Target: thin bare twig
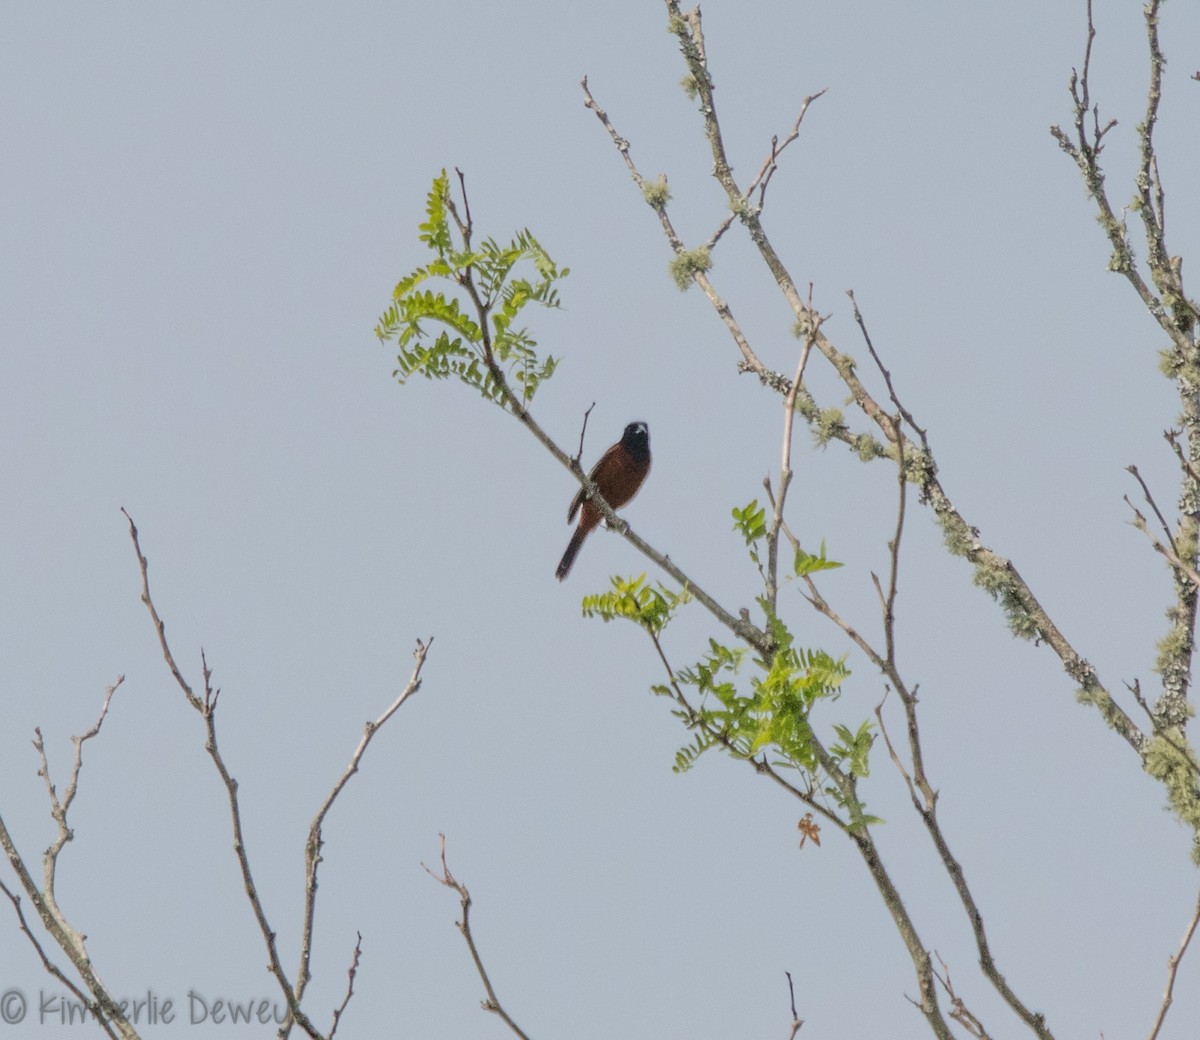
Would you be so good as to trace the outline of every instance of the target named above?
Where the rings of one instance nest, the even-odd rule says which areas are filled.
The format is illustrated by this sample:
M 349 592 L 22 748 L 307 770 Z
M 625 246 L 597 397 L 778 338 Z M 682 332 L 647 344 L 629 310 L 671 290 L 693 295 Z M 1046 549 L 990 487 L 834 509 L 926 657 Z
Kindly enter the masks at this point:
M 696 269 L 692 275 L 694 281 L 700 287 L 729 332 L 741 354 L 746 371 L 754 372 L 761 379 L 769 379 L 771 374 L 752 349 L 729 305 L 718 293 L 705 272 Z M 605 111 L 593 98 L 586 77 L 581 82 L 585 107 L 594 113 L 609 135 L 643 197 L 647 197 L 647 183 L 631 157 L 629 141 L 619 134 Z M 665 201 L 653 207 L 672 251 L 677 257 L 687 249 L 671 221 Z
M 422 862 L 422 867 L 439 883 L 456 891 L 460 898 L 461 916 L 457 926 L 467 945 L 478 973 L 485 989 L 486 999 L 480 1003 L 483 1009 L 500 1017 L 515 1035 L 523 1040 L 529 1040 L 527 1035 L 512 1018 L 501 1004 L 485 967 L 471 929 L 470 919 L 471 897 L 465 884 L 457 880 L 449 870 L 446 858 L 446 840 L 444 834 L 439 834 L 441 872 L 440 876 Z
M 1200 485 L 1200 471 L 1192 461 L 1187 458 L 1179 442 L 1181 431 L 1173 429 L 1163 431 L 1163 436 L 1171 448 L 1180 464 L 1183 474 Z
M 361 956 L 362 934 L 358 931 L 350 965 L 347 972 L 347 987 L 345 995 L 340 1005 L 334 1010 L 330 1029 L 327 1035 L 328 1040 L 332 1040 L 335 1035 L 340 1024 L 341 1018 L 354 994 L 354 985 Z
M 918 425 L 914 418 L 901 401 L 894 386 L 890 370 L 885 366 L 875 348 L 870 334 L 853 290 L 847 290 L 847 295 L 852 304 L 853 316 L 870 355 L 884 379 L 889 398 L 895 406 L 900 415 L 908 425 L 917 435 L 924 447 L 928 447 L 926 430 Z M 896 422 L 895 429 L 900 427 Z
M 388 708 L 376 719 L 365 724 L 363 734 L 343 773 L 335 783 L 318 810 L 311 824 L 305 847 L 305 904 L 301 940 L 301 957 L 296 981 L 294 997 L 297 1004 L 301 1001 L 311 977 L 310 968 L 314 927 L 319 865 L 322 861 L 321 851 L 324 845 L 323 824 L 334 803 L 351 778 L 358 772 L 362 758 L 375 735 L 421 687 L 421 672 L 433 640 L 431 636 L 427 642 L 418 639 L 414 653 L 415 663 L 408 682 Z M 357 965 L 360 948 L 356 946 L 353 965 Z M 345 1002 L 335 1016 L 335 1024 L 345 1007 Z M 352 994 L 353 970 L 352 966 L 351 989 Z
M 48 957 L 40 943 L 28 927 L 18 897 L 5 885 L 3 890 L 13 904 L 22 930 L 30 940 L 48 972 L 61 981 L 85 1004 L 108 1035 L 134 1040 L 138 1035 L 96 972 L 86 947 L 86 936 L 70 923 L 57 904 L 56 891 L 58 858 L 66 844 L 74 838 L 67 815 L 77 793 L 82 763 L 83 744 L 98 735 L 107 716 L 113 696 L 125 679 L 120 675 L 107 689 L 100 713 L 91 728 L 81 735 L 72 737 L 74 759 L 67 786 L 61 801 L 51 777 L 41 729 L 36 727 L 34 745 L 40 760 L 39 773 L 46 786 L 57 831 L 56 837 L 43 856 L 44 885 L 40 890 L 0 816 L 0 842 L 19 881 L 37 911 L 43 927 L 71 962 L 91 996 L 87 997 Z
M 68 824 L 67 814 L 77 794 L 79 777 L 83 765 L 82 755 L 84 743 L 98 736 L 109 710 L 113 696 L 124 681 L 123 675 L 107 688 L 100 712 L 93 726 L 85 733 L 71 738 L 74 749 L 74 759 L 67 787 L 60 803 L 55 786 L 52 782 L 41 729 L 36 727 L 34 745 L 40 759 L 39 775 L 43 778 L 51 804 L 51 814 L 57 825 L 57 836 L 45 853 L 46 884 L 45 896 L 55 913 L 59 913 L 55 898 L 55 884 L 58 857 L 67 843 L 73 839 L 73 833 Z
M 773 135 L 770 154 L 748 187 L 746 193 L 747 198 L 758 189 L 759 196 L 756 209 L 760 214 L 765 204 L 765 196 L 768 185 L 778 169 L 778 159 L 782 152 L 799 137 L 802 122 L 811 104 L 820 98 L 827 92 L 828 88 L 823 88 L 815 93 L 807 96 L 803 99 L 796 119 L 788 135 L 781 142 Z
M 765 204 L 765 196 L 768 185 L 778 169 L 778 159 L 782 152 L 799 137 L 800 127 L 810 105 L 825 94 L 828 88 L 824 88 L 814 94 L 805 97 L 802 101 L 798 115 L 788 135 L 781 142 L 776 134 L 772 136 L 770 152 L 743 195 L 747 205 L 757 189 L 759 199 L 753 204 L 756 214 L 761 214 Z M 740 214 L 740 208 L 731 208 L 730 212 L 721 222 L 705 245 L 711 251 Z
M 789 1027 L 789 1034 L 787 1040 L 794 1040 L 800 1029 L 804 1025 L 804 1020 L 800 1019 L 797 1013 L 793 980 L 790 972 L 784 971 L 788 982 L 789 996 L 790 1000 L 791 1020 Z
M 796 371 L 789 394 L 785 397 L 779 492 L 772 500 L 773 508 L 772 521 L 767 533 L 767 561 L 765 595 L 772 612 L 776 612 L 778 588 L 778 544 L 783 521 L 784 504 L 793 476 L 791 461 L 796 400 L 816 333 L 819 329 L 819 324 L 806 335 L 799 357 Z
M 1178 550 L 1169 526 L 1163 514 L 1159 508 L 1148 486 L 1135 465 L 1130 464 L 1126 469 L 1136 480 L 1140 486 L 1147 503 L 1154 513 L 1172 549 L 1177 552 Z
M 942 974 L 938 975 L 935 970 L 935 975 L 945 991 L 951 1002 L 951 1008 L 950 1017 L 961 1024 L 971 1035 L 979 1040 L 991 1040 L 989 1035 L 978 1018 L 967 1008 L 964 1002 L 955 991 L 952 984 L 948 967 L 943 959 L 937 954 L 938 960 L 942 967 Z
M 891 691 L 891 686 L 885 686 L 884 696 L 876 706 L 874 710 L 878 726 L 891 760 L 905 782 L 914 805 L 919 807 L 920 803 L 912 775 L 901 759 L 890 738 L 883 715 L 883 707 L 888 695 Z M 936 801 L 937 794 L 935 790 L 931 794 L 931 800 Z M 916 693 L 915 688 L 912 694 L 915 700 Z
M 1161 541 L 1150 531 L 1146 518 L 1127 496 L 1122 496 L 1134 515 L 1131 525 L 1146 535 L 1155 551 L 1164 557 L 1179 576 L 1189 581 L 1200 589 L 1200 571 L 1181 557 L 1175 550 L 1174 539 L 1170 538 L 1170 547 Z
M 1147 1040 L 1156 1040 L 1173 1001 L 1173 992 L 1179 966 L 1200 923 L 1200 897 L 1187 925 L 1178 950 L 1168 958 L 1168 967 L 1165 991 L 1149 1036 Z
M 595 406 L 596 402 L 593 401 L 585 411 L 582 420 L 580 432 L 578 453 L 574 458 L 575 465 L 581 467 L 587 426 L 590 415 Z

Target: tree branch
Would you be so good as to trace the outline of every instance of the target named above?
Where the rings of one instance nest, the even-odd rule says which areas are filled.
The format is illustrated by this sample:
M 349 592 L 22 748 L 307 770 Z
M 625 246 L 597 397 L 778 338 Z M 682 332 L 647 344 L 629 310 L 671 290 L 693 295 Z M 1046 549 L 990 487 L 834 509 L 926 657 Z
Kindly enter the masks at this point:
M 342 775 L 335 783 L 313 819 L 305 846 L 305 896 L 304 917 L 301 936 L 301 956 L 296 981 L 294 997 L 297 1004 L 301 1001 L 311 976 L 310 970 L 319 866 L 322 861 L 321 851 L 323 847 L 323 823 L 334 803 L 352 776 L 356 774 L 366 749 L 377 732 L 421 686 L 420 674 L 433 641 L 431 636 L 427 643 L 418 639 L 414 653 L 415 664 L 407 684 L 388 708 L 375 720 L 366 722 L 363 734 Z M 353 981 L 361 950 L 361 937 L 360 933 L 350 972 L 350 985 L 344 1002 L 335 1013 L 333 1028 L 334 1030 L 353 992 Z
M 53 784 L 40 728 L 35 729 L 34 746 L 40 758 L 39 775 L 43 778 L 51 802 L 51 815 L 57 826 L 56 837 L 43 856 L 44 879 L 42 889 L 38 888 L 4 821 L 0 815 L 0 844 L 47 932 L 71 962 L 91 997 L 87 997 L 48 957 L 40 943 L 29 928 L 18 898 L 6 884 L 0 886 L 14 906 L 21 929 L 30 941 L 47 971 L 70 989 L 87 1007 L 109 1036 L 135 1040 L 139 1036 L 95 970 L 86 948 L 86 936 L 71 925 L 57 903 L 56 890 L 58 858 L 66 844 L 74 838 L 67 815 L 77 793 L 84 743 L 98 736 L 115 693 L 125 679 L 120 675 L 107 689 L 101 710 L 95 723 L 84 734 L 72 737 L 74 759 L 67 787 L 61 802 Z
M 471 930 L 470 919 L 471 897 L 466 886 L 452 875 L 447 866 L 444 834 L 439 834 L 440 848 L 441 875 L 436 874 L 428 866 L 421 864 L 428 874 L 441 884 L 456 891 L 460 897 L 461 919 L 456 923 L 467 945 L 485 990 L 486 999 L 480 1003 L 484 1010 L 497 1015 L 520 1040 L 529 1040 L 528 1036 L 516 1023 L 501 1004 L 485 967 Z
M 148 579 L 148 561 L 141 549 L 138 532 L 130 513 L 121 509 L 127 519 L 142 581 L 142 599 L 152 619 L 167 666 L 188 702 L 203 720 L 206 734 L 205 747 L 225 787 L 229 806 L 234 852 L 237 859 L 247 897 L 268 953 L 268 969 L 275 978 L 288 1005 L 290 1017 L 279 1030 L 279 1037 L 287 1036 L 293 1019 L 309 1037 L 318 1038 L 322 1035 L 314 1024 L 298 1005 L 293 987 L 286 975 L 279 956 L 275 932 L 270 926 L 254 880 L 244 839 L 237 782 L 230 773 L 220 751 L 216 727 L 216 710 L 220 691 L 211 686 L 211 673 L 202 650 L 201 659 L 204 688 L 203 700 L 196 694 L 186 680 L 178 666 L 165 636 L 165 627 L 151 596 Z
M 1178 969 L 1200 922 L 1200 898 L 1187 925 L 1178 950 L 1168 958 L 1168 967 L 1165 991 L 1149 1035 L 1148 1040 L 1156 1040 L 1160 1032 L 1173 1001 L 1173 993 Z

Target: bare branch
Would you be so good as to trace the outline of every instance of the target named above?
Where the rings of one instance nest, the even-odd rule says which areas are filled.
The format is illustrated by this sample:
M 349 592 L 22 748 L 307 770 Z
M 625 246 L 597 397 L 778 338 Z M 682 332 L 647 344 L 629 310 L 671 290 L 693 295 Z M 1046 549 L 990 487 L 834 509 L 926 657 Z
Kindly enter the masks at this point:
M 792 977 L 790 972 L 785 972 L 788 982 L 791 1016 L 792 1016 L 789 1028 L 789 1034 L 787 1040 L 794 1040 L 805 1021 L 799 1018 L 796 1007 L 794 986 Z
M 1174 539 L 1168 534 L 1171 544 L 1165 544 L 1156 537 L 1150 530 L 1145 516 L 1133 504 L 1125 495 L 1124 500 L 1134 514 L 1134 519 L 1130 521 L 1133 526 L 1144 533 L 1150 541 L 1154 549 L 1166 559 L 1180 576 L 1200 587 L 1200 571 L 1179 556 L 1174 547 Z
M 456 891 L 460 897 L 461 918 L 456 924 L 463 936 L 485 989 L 486 999 L 480 1003 L 483 1009 L 500 1017 L 515 1035 L 523 1040 L 530 1040 L 502 1006 L 491 982 L 471 930 L 470 919 L 471 898 L 466 886 L 451 874 L 446 861 L 445 834 L 439 834 L 441 871 L 440 876 L 423 863 L 423 868 L 439 883 Z
M 765 193 L 770 182 L 778 168 L 777 161 L 781 153 L 798 138 L 802 122 L 811 104 L 823 96 L 829 88 L 823 88 L 814 94 L 806 96 L 802 101 L 797 117 L 789 133 L 780 143 L 776 136 L 772 138 L 771 153 L 749 185 L 746 194 L 747 198 L 758 190 L 759 197 L 756 209 L 760 214 L 765 203 Z
M 44 928 L 70 961 L 91 996 L 85 997 L 81 989 L 69 980 L 61 969 L 52 963 L 28 926 L 17 896 L 5 885 L 3 890 L 13 904 L 22 930 L 30 940 L 48 972 L 61 981 L 85 1004 L 108 1035 L 135 1040 L 138 1035 L 96 972 L 86 947 L 86 937 L 68 921 L 58 905 L 56 895 L 58 857 L 73 835 L 68 819 L 68 812 L 77 792 L 82 763 L 82 744 L 98 735 L 109 710 L 113 696 L 125 678 L 120 675 L 107 689 L 101 710 L 94 725 L 81 736 L 73 736 L 74 760 L 65 794 L 60 802 L 50 772 L 40 727 L 35 730 L 34 746 L 40 758 L 39 775 L 43 778 L 51 803 L 51 815 L 57 826 L 57 835 L 43 856 L 44 886 L 39 890 L 4 821 L 0 816 L 0 842 L 19 881 L 37 911 Z
M 20 931 L 25 934 L 40 959 L 45 970 L 71 992 L 80 1004 L 93 1011 L 95 1020 L 109 1037 L 115 1040 L 121 1035 L 128 1036 L 136 1036 L 131 1027 L 129 1032 L 118 1033 L 107 1016 L 95 1013 L 98 1007 L 96 1000 L 82 989 L 55 963 L 51 961 L 40 941 L 30 928 L 23 912 L 20 897 L 9 888 L 7 884 L 0 880 L 0 889 L 12 904 L 17 917 Z
M 772 136 L 770 153 L 747 189 L 744 198 L 747 204 L 757 189 L 758 199 L 754 206 L 756 213 L 761 214 L 765 204 L 765 196 L 768 185 L 778 168 L 777 161 L 782 152 L 799 137 L 800 126 L 811 103 L 825 94 L 828 88 L 824 88 L 818 92 L 803 99 L 798 116 L 789 133 L 781 143 L 777 135 Z M 732 208 L 706 243 L 706 247 L 711 251 L 736 219 L 742 214 L 740 208 Z
M 576 467 L 581 467 L 587 425 L 591 413 L 595 406 L 594 400 L 585 411 L 583 417 L 581 425 L 578 452 L 573 461 Z
M 1178 950 L 1168 958 L 1167 978 L 1164 995 L 1151 1030 L 1148 1040 L 1156 1040 L 1172 1004 L 1174 987 L 1179 966 L 1200 923 L 1200 897 L 1187 925 Z
M 332 1040 L 336 1033 L 343 1015 L 354 993 L 354 984 L 361 956 L 362 934 L 358 931 L 350 965 L 347 972 L 347 989 L 343 1001 L 334 1011 L 330 1029 L 327 1035 L 328 1040 Z
M 801 349 L 795 375 L 789 392 L 785 398 L 779 489 L 778 495 L 773 497 L 773 512 L 772 521 L 766 537 L 768 554 L 765 595 L 773 613 L 776 609 L 778 589 L 778 543 L 783 520 L 784 505 L 793 475 L 791 464 L 792 440 L 797 394 L 803 379 L 803 375 L 819 324 L 807 335 Z
M 711 281 L 703 271 L 693 271 L 692 278 L 701 289 L 726 327 L 742 355 L 745 370 L 753 372 L 766 380 L 771 374 L 754 352 L 728 304 L 716 291 Z M 594 112 L 614 143 L 644 199 L 657 199 L 656 194 L 647 192 L 647 183 L 630 156 L 630 143 L 617 132 L 604 109 L 599 106 L 591 95 L 586 78 L 581 83 L 585 99 L 585 107 Z M 672 251 L 677 257 L 687 249 L 674 227 L 668 214 L 665 201 L 651 202 Z
M 275 932 L 270 926 L 253 877 L 243 832 L 237 782 L 229 772 L 220 750 L 216 726 L 216 708 L 220 692 L 211 686 L 211 673 L 202 650 L 201 659 L 204 688 L 204 699 L 198 697 L 182 675 L 165 636 L 165 627 L 151 596 L 148 579 L 148 561 L 141 549 L 138 531 L 129 513 L 121 509 L 127 519 L 142 579 L 142 599 L 154 623 L 163 655 L 168 667 L 188 702 L 203 719 L 206 733 L 205 748 L 218 772 L 225 787 L 229 806 L 234 849 L 246 894 L 268 954 L 268 969 L 276 979 L 288 1005 L 290 1018 L 280 1027 L 279 1036 L 287 1036 L 293 1019 L 310 1037 L 318 1038 L 322 1035 L 297 1003 L 294 990 L 286 975 L 279 956 Z
M 421 686 L 420 674 L 433 641 L 431 636 L 427 643 L 418 639 L 414 653 L 415 665 L 406 685 L 394 701 L 376 720 L 366 722 L 362 736 L 344 772 L 334 785 L 317 812 L 311 824 L 305 847 L 305 904 L 301 940 L 301 957 L 295 986 L 294 999 L 297 1004 L 301 1001 L 311 976 L 310 967 L 314 928 L 319 866 L 322 861 L 321 851 L 323 847 L 323 823 L 334 803 L 352 776 L 356 774 L 368 746 L 378 731 Z M 344 1003 L 335 1016 L 335 1025 L 345 1007 Z M 353 964 L 357 965 L 359 950 L 357 945 Z M 352 993 L 353 973 L 352 967 L 351 988 Z
M 51 814 L 57 825 L 58 834 L 45 855 L 45 898 L 56 914 L 60 914 L 55 897 L 55 888 L 57 861 L 62 849 L 74 838 L 66 817 L 77 793 L 79 776 L 82 768 L 82 753 L 84 743 L 98 735 L 109 710 L 113 696 L 124 681 L 124 676 L 118 676 L 115 682 L 106 689 L 105 697 L 97 720 L 86 733 L 71 738 L 74 749 L 74 759 L 67 788 L 61 802 L 57 797 L 56 788 L 52 781 L 40 728 L 35 728 L 34 746 L 39 755 L 41 764 L 39 774 L 44 780 L 51 803 Z
M 1125 468 L 1137 481 L 1141 488 L 1146 501 L 1154 513 L 1171 547 L 1173 551 L 1178 551 L 1168 524 L 1157 504 L 1148 486 L 1135 465 L 1130 465 Z
M 992 1040 L 979 1019 L 967 1008 L 964 1002 L 955 991 L 952 984 L 948 967 L 943 959 L 938 954 L 938 960 L 942 967 L 942 974 L 938 975 L 935 970 L 935 975 L 947 994 L 951 1002 L 951 1010 L 950 1017 L 961 1024 L 971 1035 L 979 1040 Z
M 1200 484 L 1200 472 L 1191 459 L 1187 458 L 1179 442 L 1180 431 L 1175 429 L 1163 431 L 1163 436 L 1171 448 L 1180 464 L 1181 470 L 1184 476 Z

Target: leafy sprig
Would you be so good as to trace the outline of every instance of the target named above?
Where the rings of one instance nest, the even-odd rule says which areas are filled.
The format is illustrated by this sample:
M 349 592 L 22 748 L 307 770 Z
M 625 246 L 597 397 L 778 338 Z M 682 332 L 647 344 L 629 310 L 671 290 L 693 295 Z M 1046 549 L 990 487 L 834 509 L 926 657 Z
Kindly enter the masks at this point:
M 768 626 L 776 649 L 769 659 L 754 657 L 748 681 L 740 675 L 750 653 L 747 648 L 730 647 L 710 637 L 707 652 L 692 665 L 672 670 L 660 640 L 665 629 L 689 597 L 660 584 L 649 584 L 644 574 L 633 578 L 612 577 L 609 590 L 583 598 L 583 616 L 633 622 L 650 636 L 668 671 L 669 682 L 652 686 L 653 692 L 676 702 L 674 713 L 690 732 L 690 741 L 676 752 L 674 771 L 689 771 L 703 754 L 717 746 L 737 758 L 750 760 L 769 755 L 772 766 L 800 771 L 804 778 L 801 789 L 844 810 L 839 822 L 849 830 L 881 821 L 867 814 L 855 791 L 856 780 L 869 775 L 869 753 L 874 737 L 872 723 L 864 722 L 855 730 L 837 723 L 833 728 L 837 740 L 826 748 L 814 732 L 810 716 L 821 702 L 836 699 L 849 672 L 844 658 L 836 659 L 824 651 L 798 648 L 788 627 L 768 610 Z M 749 544 L 765 521 L 763 512 L 753 503 L 733 513 Z M 836 567 L 822 555 L 809 558 Z M 689 697 L 689 688 L 699 696 Z
M 519 407 L 527 407 L 542 382 L 553 375 L 558 359 L 538 356 L 536 339 L 517 319 L 530 302 L 552 309 L 561 306 L 556 284 L 569 273 L 569 268 L 559 267 L 529 230 L 520 230 L 505 246 L 490 238 L 473 247 L 469 208 L 464 200 L 464 219 L 451 196 L 448 175 L 444 169 L 434 180 L 426 202 L 426 219 L 420 226 L 420 239 L 435 257 L 398 281 L 391 304 L 380 318 L 375 331 L 381 341 L 395 340 L 399 349 L 395 376 L 402 384 L 416 374 L 432 379 L 456 378 L 494 402 L 511 409 L 518 403 L 504 384 L 510 380 L 520 391 Z

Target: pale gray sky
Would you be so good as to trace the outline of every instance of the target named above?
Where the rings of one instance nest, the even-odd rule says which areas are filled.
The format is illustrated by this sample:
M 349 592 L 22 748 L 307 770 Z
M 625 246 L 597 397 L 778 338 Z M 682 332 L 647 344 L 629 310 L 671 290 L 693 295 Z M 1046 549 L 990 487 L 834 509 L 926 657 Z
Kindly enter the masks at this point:
M 668 246 L 577 86 L 584 73 L 646 174 L 669 173 L 677 225 L 690 242 L 705 239 L 725 212 L 661 3 L 462 3 L 450 15 L 427 4 L 8 5 L 0 14 L 0 333 L 0 692 L 0 810 L 34 859 L 53 834 L 30 737 L 40 724 L 61 786 L 73 735 L 93 722 L 107 684 L 126 675 L 101 738 L 90 744 L 59 896 L 116 994 L 176 1001 L 177 1021 L 145 1036 L 191 1036 L 188 997 L 276 997 L 229 849 L 227 813 L 200 731 L 158 655 L 120 506 L 136 517 L 173 648 L 196 681 L 202 646 L 220 684 L 222 745 L 241 786 L 257 883 L 293 969 L 307 824 L 362 732 L 409 676 L 414 638 L 436 636 L 420 693 L 381 733 L 329 821 L 309 1008 L 320 1021 L 340 999 L 356 929 L 365 939 L 344 1037 L 501 1037 L 454 924 L 458 902 L 420 871 L 447 833 L 451 866 L 476 897 L 475 931 L 506 1006 L 534 1037 L 784 1036 L 790 970 L 806 1037 L 925 1037 L 910 965 L 858 858 L 836 835 L 798 851 L 795 806 L 741 765 L 713 757 L 682 778 L 669 770 L 684 734 L 647 686 L 662 680 L 651 647 L 630 627 L 581 620 L 580 597 L 645 566 L 619 538 L 593 535 L 565 585 L 554 580 L 573 483 L 515 424 L 456 385 L 396 385 L 372 330 L 397 278 L 425 258 L 415 236 L 431 177 L 443 166 L 465 170 L 479 232 L 502 238 L 527 225 L 571 272 L 561 313 L 536 315 L 538 338 L 564 364 L 536 401 L 543 424 L 570 447 L 590 403 L 589 460 L 636 417 L 650 423 L 655 468 L 628 519 L 731 606 L 752 605 L 756 582 L 728 519 L 778 469 L 779 401 L 734 374 L 735 351 L 699 292 L 678 293 L 667 274 Z M 826 87 L 771 186 L 766 217 L 776 243 L 829 318 L 825 330 L 868 367 L 843 291 L 852 287 L 907 404 L 929 430 L 947 488 L 990 545 L 1013 559 L 1062 627 L 1115 687 L 1151 674 L 1170 581 L 1121 503 L 1134 462 L 1170 504 L 1174 466 L 1160 435 L 1176 413 L 1170 384 L 1156 372 L 1157 330 L 1115 275 L 1076 171 L 1046 130 L 1071 118 L 1066 80 L 1083 55 L 1084 3 L 888 4 L 709 1 L 704 20 L 730 154 L 747 178 L 807 95 Z M 1014 641 L 964 563 L 946 556 L 929 515 L 912 510 L 900 601 L 901 665 L 921 690 L 929 763 L 946 823 L 985 912 L 1000 968 L 1061 1037 L 1144 1035 L 1196 891 L 1188 840 L 1125 745 L 1084 709 L 1047 650 Z M 869 571 L 885 567 L 895 504 L 892 472 L 810 448 L 801 431 L 791 526 L 849 565 L 824 579 L 825 594 L 866 629 L 878 631 Z M 1017 1032 L 981 979 L 967 925 L 880 747 L 867 803 L 887 820 L 878 838 L 923 933 L 995 1036 Z M 1160 133 L 1176 250 L 1197 242 L 1195 12 L 1168 4 L 1162 26 L 1170 65 Z M 1097 0 L 1094 97 L 1119 123 L 1106 152 L 1115 199 L 1131 196 L 1131 139 L 1144 104 L 1144 45 L 1139 6 Z M 743 240 L 731 233 L 717 251 L 714 277 L 769 364 L 792 370 L 791 316 Z M 0 906 L 0 990 L 61 996 Z M 855 654 L 852 678 L 825 723 L 869 718 L 883 686 Z M 1200 959 L 1186 961 L 1166 1037 L 1189 1037 L 1200 1013 Z M 700 655 L 714 626 L 693 606 L 667 637 L 678 664 Z M 847 643 L 792 596 L 785 609 L 803 641 L 841 654 Z M 75 1037 L 51 1018 L 0 1035 Z M 814 371 L 828 405 L 842 395 Z

